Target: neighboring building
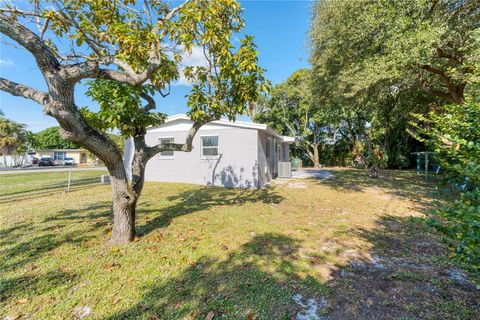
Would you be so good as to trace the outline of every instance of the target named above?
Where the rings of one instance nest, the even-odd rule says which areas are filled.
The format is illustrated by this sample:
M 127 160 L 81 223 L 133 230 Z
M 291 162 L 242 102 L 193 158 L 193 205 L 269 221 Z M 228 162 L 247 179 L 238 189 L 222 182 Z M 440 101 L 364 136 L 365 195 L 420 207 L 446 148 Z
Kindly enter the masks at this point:
M 291 171 L 289 155 L 290 146 L 294 141 L 294 137 L 285 137 L 263 124 L 223 120 L 217 120 L 204 125 L 197 133 L 193 141 L 193 150 L 189 152 L 163 152 L 155 156 L 146 164 L 145 181 L 180 182 L 216 186 L 247 188 L 259 188 L 278 177 L 291 177 Z M 168 118 L 163 125 L 148 130 L 145 138 L 148 145 L 155 145 L 159 143 L 184 143 L 188 131 L 194 123 L 185 115 L 177 115 Z M 125 162 L 127 173 L 131 172 L 130 166 L 133 156 L 133 138 L 125 141 Z
M 85 149 L 39 149 L 35 151 L 35 157 L 39 158 L 46 157 L 50 157 L 57 163 L 61 163 L 66 158 L 73 158 L 77 165 L 87 164 L 88 161 L 87 152 Z

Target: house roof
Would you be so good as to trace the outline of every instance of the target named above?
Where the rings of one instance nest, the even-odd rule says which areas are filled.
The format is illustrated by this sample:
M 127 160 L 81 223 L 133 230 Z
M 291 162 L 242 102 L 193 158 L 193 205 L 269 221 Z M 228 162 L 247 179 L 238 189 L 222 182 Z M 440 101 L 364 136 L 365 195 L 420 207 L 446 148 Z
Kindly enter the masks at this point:
M 233 127 L 258 130 L 267 132 L 272 135 L 280 139 L 284 142 L 289 144 L 294 143 L 295 139 L 294 137 L 284 136 L 279 133 L 273 129 L 264 124 L 256 123 L 241 121 L 231 121 L 227 119 L 222 119 L 214 121 L 208 123 L 211 124 L 215 124 Z M 193 121 L 185 114 L 177 114 L 167 118 L 164 124 L 166 124 L 181 120 L 186 121 Z M 154 129 L 153 127 L 149 129 Z

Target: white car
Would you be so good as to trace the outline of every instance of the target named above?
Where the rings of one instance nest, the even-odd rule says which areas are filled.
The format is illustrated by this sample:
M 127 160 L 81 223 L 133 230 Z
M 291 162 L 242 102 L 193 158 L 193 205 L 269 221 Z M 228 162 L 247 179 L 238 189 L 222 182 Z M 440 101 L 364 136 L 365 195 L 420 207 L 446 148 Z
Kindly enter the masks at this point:
M 65 157 L 67 158 L 64 158 L 63 163 L 64 166 L 71 165 L 75 165 L 75 163 L 74 158 L 69 157 Z

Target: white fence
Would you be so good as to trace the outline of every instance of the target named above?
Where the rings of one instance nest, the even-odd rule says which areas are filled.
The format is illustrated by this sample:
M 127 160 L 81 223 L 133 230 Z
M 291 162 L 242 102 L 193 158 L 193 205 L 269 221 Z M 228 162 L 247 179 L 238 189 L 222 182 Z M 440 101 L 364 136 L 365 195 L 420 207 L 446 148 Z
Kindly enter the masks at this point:
M 28 166 L 33 164 L 33 156 L 29 155 L 21 154 L 17 155 L 6 155 L 0 156 L 0 167 L 13 167 L 24 166 Z

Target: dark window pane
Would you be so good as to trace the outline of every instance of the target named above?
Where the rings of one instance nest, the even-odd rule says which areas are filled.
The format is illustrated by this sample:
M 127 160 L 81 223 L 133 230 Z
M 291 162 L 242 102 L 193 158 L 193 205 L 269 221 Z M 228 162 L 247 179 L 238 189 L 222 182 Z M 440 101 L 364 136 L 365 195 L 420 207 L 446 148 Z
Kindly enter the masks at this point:
M 217 156 L 218 154 L 218 147 L 204 147 L 203 150 L 203 155 L 206 156 Z
M 163 139 L 158 139 L 160 140 L 160 144 L 163 145 L 169 143 L 173 143 L 174 141 L 174 139 L 172 138 L 161 138 Z M 174 151 L 164 151 L 159 154 L 162 156 L 172 156 L 174 155 Z
M 214 146 L 218 146 L 218 136 L 213 136 L 211 137 L 202 137 L 202 142 L 204 147 Z

